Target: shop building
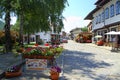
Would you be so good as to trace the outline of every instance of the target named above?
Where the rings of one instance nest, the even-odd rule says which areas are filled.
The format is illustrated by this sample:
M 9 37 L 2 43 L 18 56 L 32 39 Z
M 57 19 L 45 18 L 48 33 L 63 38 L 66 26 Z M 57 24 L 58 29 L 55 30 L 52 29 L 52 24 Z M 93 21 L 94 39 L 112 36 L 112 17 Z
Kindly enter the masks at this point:
M 106 33 L 112 31 L 116 31 L 116 32 L 120 31 L 120 0 L 97 0 L 96 4 L 95 2 L 96 8 L 91 11 L 85 18 L 85 20 L 91 20 L 92 24 L 92 33 L 94 34 L 93 38 L 95 35 L 100 35 L 104 37 L 109 38 L 110 42 L 111 40 L 111 36 L 106 35 Z

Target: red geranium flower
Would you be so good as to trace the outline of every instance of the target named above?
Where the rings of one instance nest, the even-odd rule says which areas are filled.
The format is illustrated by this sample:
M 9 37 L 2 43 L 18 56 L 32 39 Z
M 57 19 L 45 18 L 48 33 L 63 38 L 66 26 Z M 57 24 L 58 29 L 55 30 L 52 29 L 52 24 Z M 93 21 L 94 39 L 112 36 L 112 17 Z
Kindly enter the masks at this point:
M 35 44 L 35 46 L 38 46 L 38 44 Z

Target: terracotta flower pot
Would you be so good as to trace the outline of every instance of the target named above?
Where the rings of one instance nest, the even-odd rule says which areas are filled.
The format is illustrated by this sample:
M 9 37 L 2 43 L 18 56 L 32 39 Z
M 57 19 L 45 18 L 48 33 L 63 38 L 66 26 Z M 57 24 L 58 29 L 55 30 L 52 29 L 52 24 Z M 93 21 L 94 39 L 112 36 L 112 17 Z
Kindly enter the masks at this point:
M 5 77 L 8 78 L 16 77 L 21 75 L 22 73 L 22 71 L 20 70 L 16 72 L 5 72 Z
M 51 80 L 59 80 L 59 73 L 57 72 L 52 71 L 51 73 L 50 71 L 50 76 Z
M 105 43 L 104 42 L 100 40 L 100 41 L 97 42 L 98 47 L 99 46 L 101 46 Z

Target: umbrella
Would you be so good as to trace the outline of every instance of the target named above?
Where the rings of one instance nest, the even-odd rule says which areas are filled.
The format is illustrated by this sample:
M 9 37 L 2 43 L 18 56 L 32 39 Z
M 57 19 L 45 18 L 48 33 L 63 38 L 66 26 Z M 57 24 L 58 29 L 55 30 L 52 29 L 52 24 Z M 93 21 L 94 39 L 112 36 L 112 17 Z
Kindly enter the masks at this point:
M 99 35 L 96 35 L 95 38 L 101 38 L 103 36 Z
M 120 34 L 120 31 L 119 32 L 111 31 L 111 32 L 106 33 L 107 35 L 119 35 Z M 113 39 L 112 39 L 112 50 L 114 50 L 114 48 L 113 48 Z M 113 38 L 113 37 L 112 37 Z M 115 37 L 114 37 L 115 38 Z
M 119 32 L 116 33 L 119 34 L 120 34 L 120 30 Z
M 105 34 L 110 35 L 117 35 L 118 33 L 118 32 L 112 31 Z M 120 32 L 119 32 L 119 33 L 120 33 Z

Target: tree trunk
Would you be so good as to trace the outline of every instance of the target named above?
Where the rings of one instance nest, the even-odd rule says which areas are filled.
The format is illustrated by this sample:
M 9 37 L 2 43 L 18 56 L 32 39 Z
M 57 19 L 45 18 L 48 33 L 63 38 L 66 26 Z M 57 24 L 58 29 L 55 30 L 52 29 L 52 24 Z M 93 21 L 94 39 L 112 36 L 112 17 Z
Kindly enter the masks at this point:
M 12 50 L 12 44 L 11 40 L 10 27 L 10 12 L 8 11 L 6 12 L 5 21 L 5 27 L 4 25 L 5 31 L 5 41 L 6 39 L 5 48 L 5 52 L 8 53 L 6 52 L 11 52 Z
M 27 43 L 30 44 L 30 35 L 29 32 L 27 36 L 28 36 L 27 40 L 28 38 Z
M 23 46 L 23 15 L 20 15 L 20 25 L 19 38 L 19 45 Z

